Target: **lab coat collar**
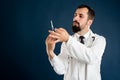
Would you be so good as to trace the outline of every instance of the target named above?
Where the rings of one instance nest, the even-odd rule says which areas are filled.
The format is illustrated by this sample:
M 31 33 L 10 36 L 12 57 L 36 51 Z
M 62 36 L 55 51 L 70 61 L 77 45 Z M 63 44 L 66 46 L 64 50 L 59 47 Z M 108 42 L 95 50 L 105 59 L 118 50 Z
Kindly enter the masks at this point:
M 83 35 L 85 38 L 86 39 L 90 36 L 92 36 L 93 39 L 95 34 L 92 32 L 91 28 L 85 35 Z M 77 33 L 76 32 L 73 36 L 79 37 L 80 35 Z

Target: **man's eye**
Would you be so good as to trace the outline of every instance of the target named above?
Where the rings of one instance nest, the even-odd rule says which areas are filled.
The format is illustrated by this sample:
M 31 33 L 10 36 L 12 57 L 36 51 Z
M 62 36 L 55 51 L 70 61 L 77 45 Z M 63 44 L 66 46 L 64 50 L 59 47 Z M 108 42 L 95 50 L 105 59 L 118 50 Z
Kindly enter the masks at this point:
M 76 15 L 78 14 L 74 14 L 74 17 L 78 16 Z
M 78 16 L 81 18 L 83 18 L 83 16 L 81 15 Z

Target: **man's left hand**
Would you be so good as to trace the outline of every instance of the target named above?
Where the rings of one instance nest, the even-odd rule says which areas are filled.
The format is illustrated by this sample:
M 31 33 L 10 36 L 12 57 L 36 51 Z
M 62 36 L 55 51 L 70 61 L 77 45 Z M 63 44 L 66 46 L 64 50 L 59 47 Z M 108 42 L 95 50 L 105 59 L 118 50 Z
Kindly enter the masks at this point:
M 56 42 L 67 42 L 69 38 L 69 34 L 68 33 L 65 29 L 61 28 L 57 28 L 56 30 L 55 28 L 55 32 L 53 31 L 48 31 L 50 32 L 50 36 L 56 39 Z

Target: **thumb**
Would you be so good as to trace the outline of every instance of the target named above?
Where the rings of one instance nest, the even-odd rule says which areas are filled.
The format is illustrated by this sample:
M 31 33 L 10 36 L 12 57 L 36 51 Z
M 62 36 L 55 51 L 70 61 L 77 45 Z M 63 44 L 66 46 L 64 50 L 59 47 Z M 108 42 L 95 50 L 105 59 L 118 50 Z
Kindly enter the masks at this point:
M 57 43 L 61 41 L 58 39 L 54 42 Z

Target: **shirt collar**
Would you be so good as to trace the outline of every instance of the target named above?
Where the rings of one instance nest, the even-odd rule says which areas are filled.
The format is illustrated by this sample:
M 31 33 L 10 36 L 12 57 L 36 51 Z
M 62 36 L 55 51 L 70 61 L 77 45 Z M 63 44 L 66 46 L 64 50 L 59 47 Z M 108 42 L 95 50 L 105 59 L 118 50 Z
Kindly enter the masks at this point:
M 90 29 L 86 34 L 82 35 L 86 38 L 84 39 L 87 39 L 90 33 Z
M 86 34 L 82 35 L 85 37 L 86 40 L 88 38 L 91 30 L 89 30 Z M 82 36 L 77 33 L 75 33 L 76 38 L 77 37 L 79 37 Z

